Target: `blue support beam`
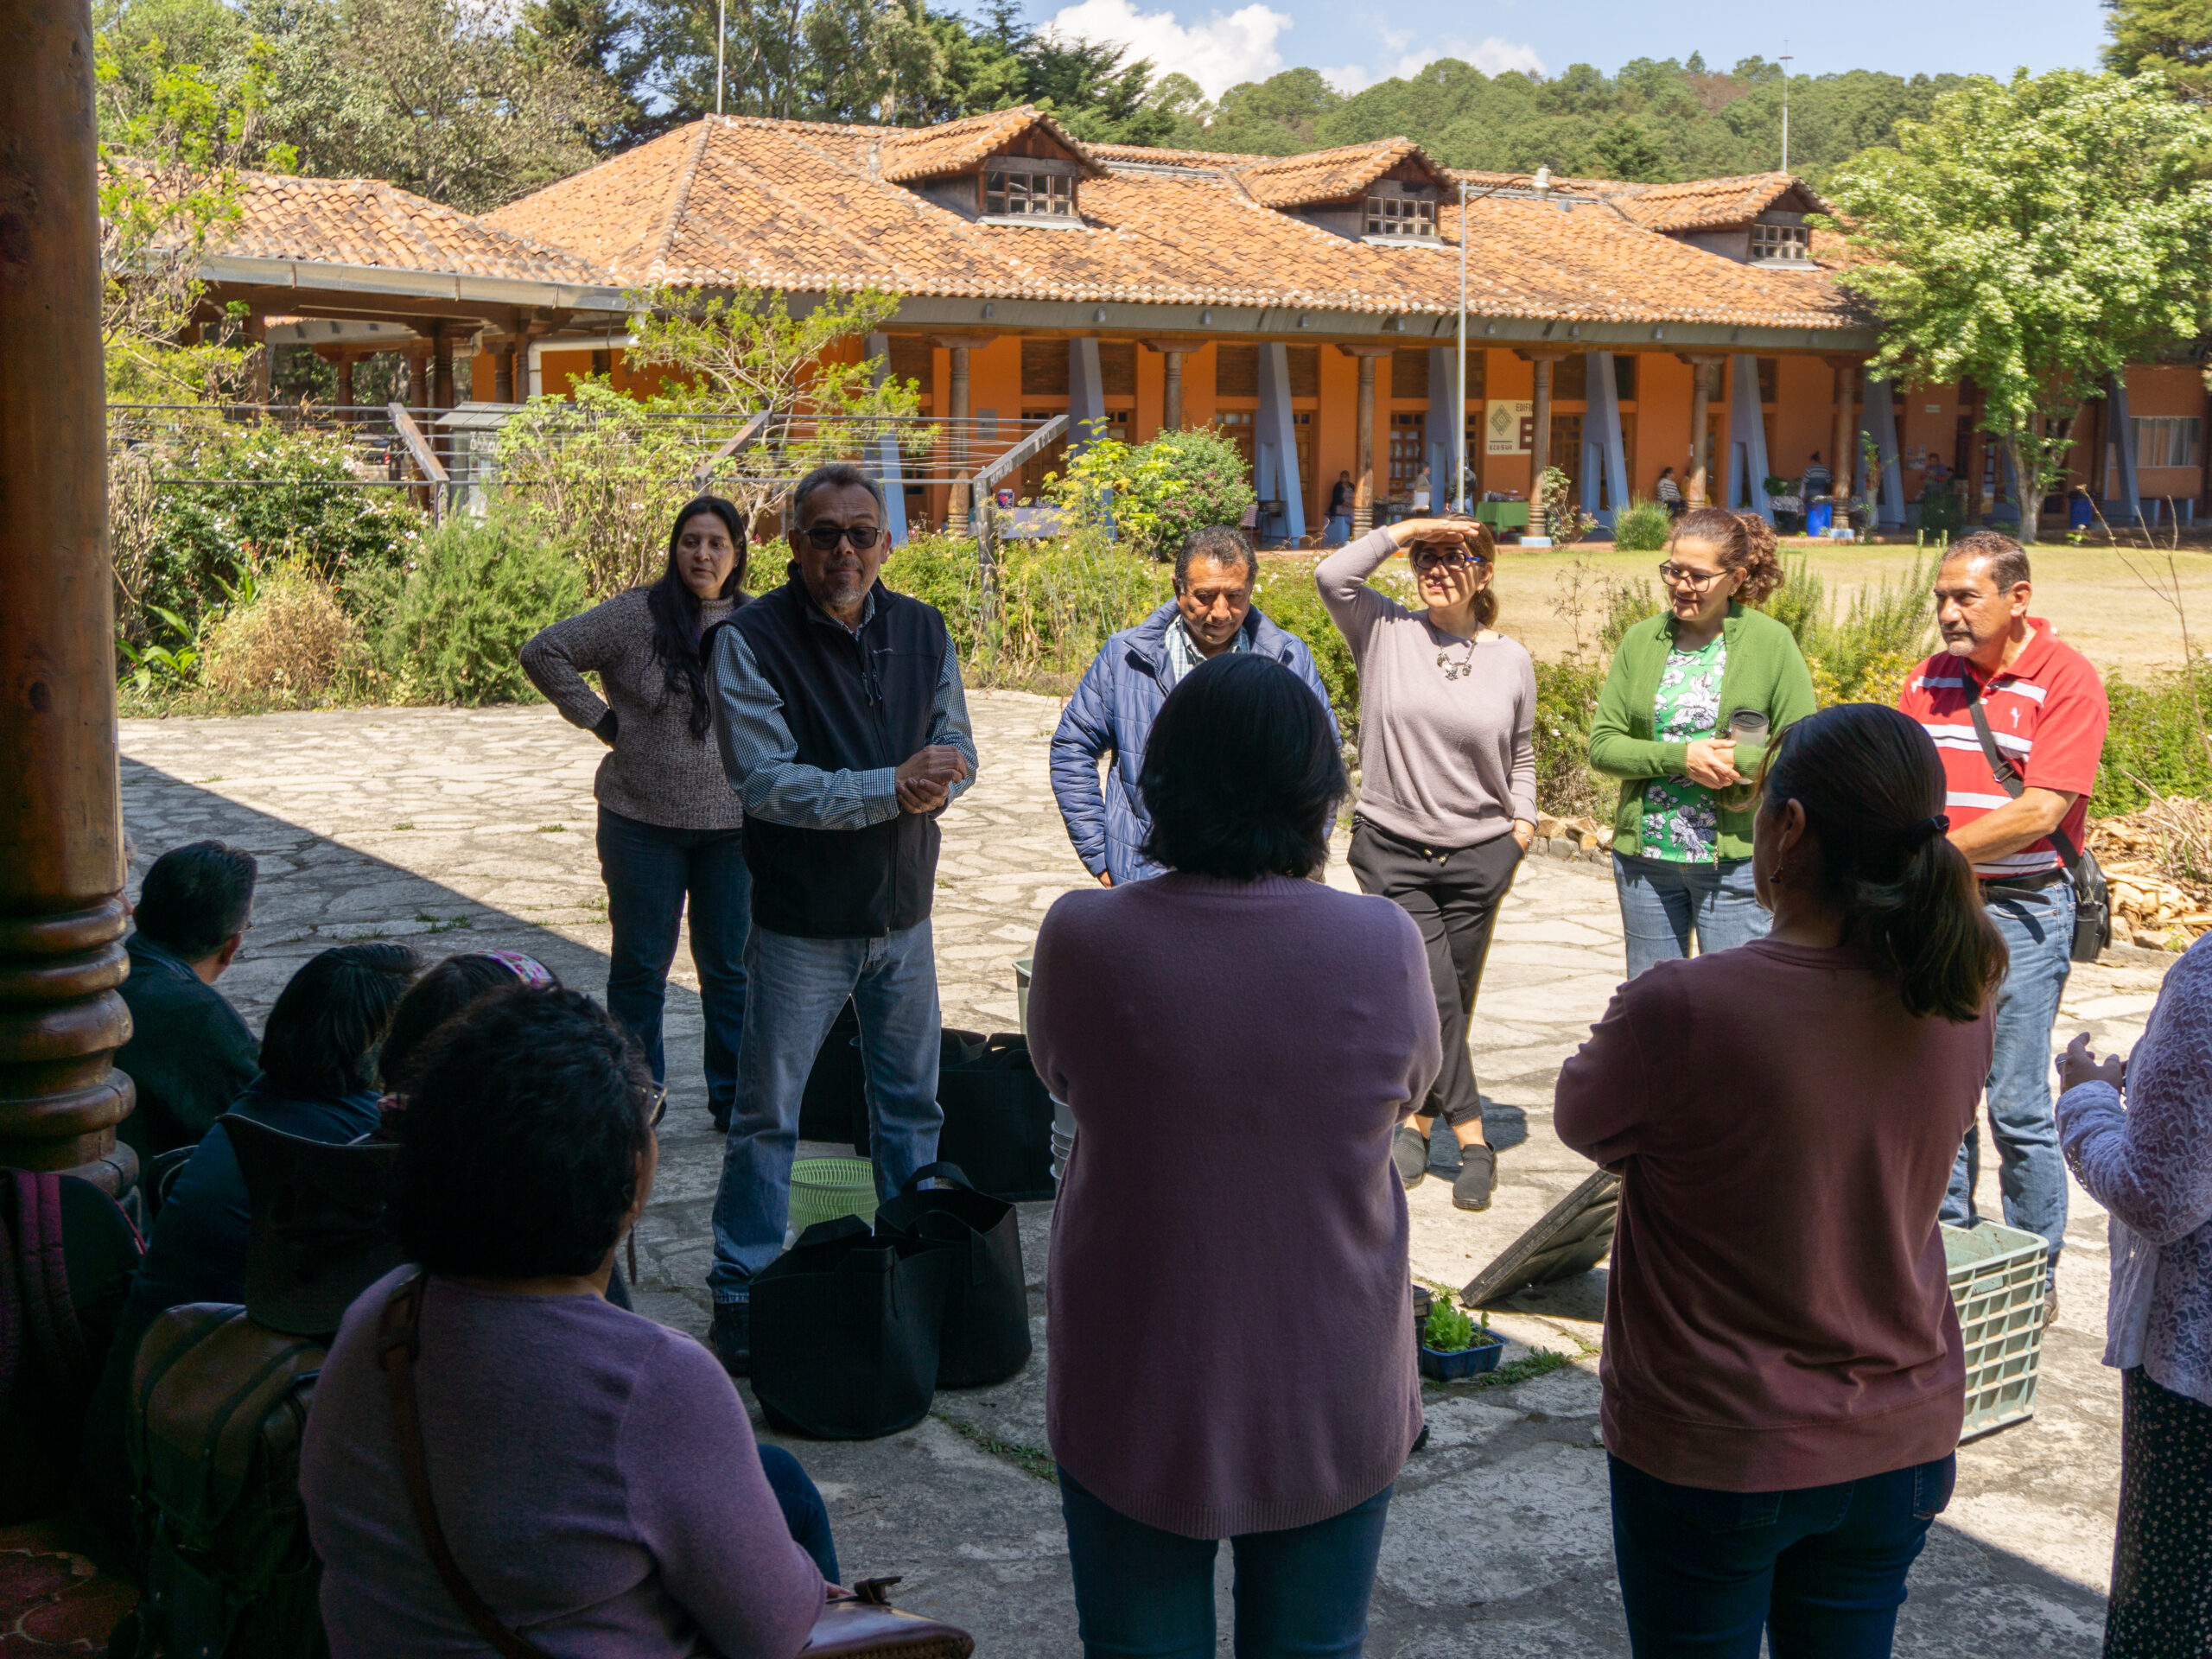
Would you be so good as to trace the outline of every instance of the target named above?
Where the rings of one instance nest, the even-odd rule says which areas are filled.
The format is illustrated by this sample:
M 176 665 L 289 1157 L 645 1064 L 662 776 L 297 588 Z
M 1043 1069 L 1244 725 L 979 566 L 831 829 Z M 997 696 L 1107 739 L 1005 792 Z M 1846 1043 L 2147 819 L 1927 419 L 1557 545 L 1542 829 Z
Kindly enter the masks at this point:
M 1770 470 L 1767 452 L 1756 357 L 1738 353 L 1731 357 L 1729 457 L 1725 467 L 1719 469 L 1726 480 L 1726 496 L 1719 504 L 1735 509 L 1739 503 L 1748 503 L 1750 510 L 1771 520 L 1771 511 L 1764 480 Z
M 1455 443 L 1464 442 L 1464 412 L 1454 411 L 1454 378 L 1457 369 L 1457 347 L 1431 347 L 1428 352 L 1429 403 L 1426 423 L 1426 458 L 1431 480 L 1431 511 L 1460 506 L 1451 497 L 1454 478 Z
M 1864 385 L 1864 413 L 1875 445 L 1879 470 L 1876 518 L 1878 528 L 1886 531 L 1904 528 L 1905 518 L 1901 461 L 1897 436 L 1892 392 L 1889 382 L 1869 378 Z
M 1104 410 L 1097 340 L 1094 337 L 1078 337 L 1069 340 L 1069 402 L 1070 431 L 1066 454 L 1071 461 L 1103 434 L 1103 426 L 1090 423 L 1103 421 Z
M 2125 376 L 2117 374 L 2108 377 L 2107 393 L 2109 441 L 2117 454 L 2120 493 L 2117 513 L 2108 513 L 2107 517 L 2124 525 L 2133 525 L 2143 519 L 2138 472 L 2138 455 Z M 2101 494 L 2105 482 L 2104 457 L 2099 456 L 2094 461 L 2099 470 L 2098 484 Z
M 1618 513 L 1629 502 L 1628 485 L 1613 353 L 1603 350 L 1588 353 L 1586 366 L 1586 401 L 1580 485 L 1583 509 L 1609 530 L 1616 524 Z
M 1281 522 L 1274 525 L 1264 517 L 1255 527 L 1261 538 L 1277 528 L 1284 539 L 1295 543 L 1306 537 L 1303 496 L 1287 368 L 1287 345 L 1264 342 L 1259 348 L 1259 406 L 1255 420 L 1255 490 L 1261 499 L 1282 502 Z
M 862 466 L 882 487 L 885 498 L 886 531 L 893 545 L 901 545 L 908 539 L 902 459 L 896 435 L 887 435 L 871 444 Z M 879 333 L 868 335 L 867 347 L 871 361 L 872 384 L 880 388 L 889 375 L 887 336 Z

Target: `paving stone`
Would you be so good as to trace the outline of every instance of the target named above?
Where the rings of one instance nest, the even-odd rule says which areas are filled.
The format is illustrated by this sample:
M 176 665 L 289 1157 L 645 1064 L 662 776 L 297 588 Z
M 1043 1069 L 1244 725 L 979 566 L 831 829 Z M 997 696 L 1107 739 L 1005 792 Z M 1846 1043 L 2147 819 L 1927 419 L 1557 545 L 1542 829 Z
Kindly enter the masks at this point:
M 589 791 L 597 744 L 537 706 L 480 710 L 378 710 L 124 722 L 123 791 L 138 873 L 168 846 L 219 835 L 263 858 L 262 887 L 245 953 L 222 986 L 257 1027 L 283 982 L 308 957 L 347 937 L 403 937 L 427 953 L 505 948 L 529 950 L 580 989 L 602 990 L 608 938 Z M 1569 1357 L 1567 1368 L 1514 1388 L 1430 1389 L 1431 1446 L 1407 1465 L 1387 1536 L 1369 1651 L 1421 1659 L 1485 1652 L 1588 1656 L 1626 1653 L 1611 1560 L 1604 1456 L 1593 1441 L 1605 1272 L 1522 1294 L 1491 1313 L 1510 1361 L 1540 1347 Z M 2118 1481 L 2118 1378 L 2100 1365 L 2107 1260 L 2103 1213 L 2076 1188 L 2060 1281 L 2063 1312 L 2047 1339 L 2037 1416 L 1961 1449 L 1959 1496 L 1914 1571 L 1897 1651 L 1940 1659 L 2097 1653 Z M 874 1443 L 793 1445 L 824 1490 L 849 1576 L 903 1573 L 902 1601 L 968 1625 L 987 1656 L 1065 1655 L 1077 1648 L 1057 1493 L 1021 1465 L 1044 1449 L 1043 1292 L 1051 1205 L 1033 1205 L 1021 1216 L 1038 1352 L 1022 1375 L 995 1388 L 944 1394 L 918 1428 Z M 1622 964 L 1618 911 L 1605 864 L 1545 857 L 1525 863 L 1501 918 L 1471 1041 L 1501 1181 L 1488 1212 L 1457 1211 L 1440 1174 L 1408 1194 L 1416 1276 L 1456 1287 L 1589 1173 L 1551 1129 L 1552 1078 L 1610 998 Z M 934 925 L 945 1022 L 985 1032 L 1014 1027 L 1013 969 L 1054 897 L 1090 881 L 1071 852 L 1050 798 L 1045 748 L 1059 707 L 1052 698 L 981 691 L 971 697 L 983 766 L 977 785 L 947 813 Z M 681 951 L 671 982 L 666 1035 L 671 1094 L 658 1189 L 638 1234 L 637 1305 L 651 1317 L 704 1337 L 711 1205 L 721 1148 L 703 1109 L 696 976 Z M 2164 964 L 2133 955 L 2075 970 L 2057 1035 L 2086 1027 L 2107 1051 L 2133 1043 L 2156 995 Z M 1986 1160 L 1983 1210 L 1998 1214 L 1994 1157 Z M 1327 879 L 1353 889 L 1340 841 Z M 1217 1580 L 1227 1653 L 1227 1552 Z M 802 1156 L 850 1150 L 803 1143 Z

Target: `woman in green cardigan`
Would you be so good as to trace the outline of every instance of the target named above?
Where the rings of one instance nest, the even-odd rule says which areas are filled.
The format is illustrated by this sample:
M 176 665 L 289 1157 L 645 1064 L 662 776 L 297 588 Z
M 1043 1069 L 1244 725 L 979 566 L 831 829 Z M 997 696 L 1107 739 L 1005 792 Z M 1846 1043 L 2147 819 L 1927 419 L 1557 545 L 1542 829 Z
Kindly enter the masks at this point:
M 1707 506 L 1676 521 L 1661 569 L 1670 607 L 1628 630 L 1615 652 L 1591 728 L 1590 760 L 1594 770 L 1622 779 L 1612 849 L 1630 980 L 1657 962 L 1687 957 L 1694 934 L 1700 953 L 1724 950 L 1765 935 L 1769 920 L 1754 899 L 1750 863 L 1752 808 L 1748 787 L 1773 736 L 1815 709 L 1810 674 L 1788 627 L 1750 606 L 1763 601 L 1782 581 L 1774 531 L 1757 516 Z M 1764 716 L 1764 735 L 1732 741 L 1727 728 L 1738 709 Z

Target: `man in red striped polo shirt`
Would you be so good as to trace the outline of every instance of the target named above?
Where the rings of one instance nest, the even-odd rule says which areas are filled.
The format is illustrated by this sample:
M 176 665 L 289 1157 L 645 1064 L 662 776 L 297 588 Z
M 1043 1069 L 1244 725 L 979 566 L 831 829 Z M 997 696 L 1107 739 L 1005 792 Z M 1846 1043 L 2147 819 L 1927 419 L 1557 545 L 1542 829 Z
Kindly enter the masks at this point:
M 1919 665 L 1908 680 L 1898 707 L 1930 733 L 1945 768 L 1949 836 L 1976 868 L 1987 910 L 2012 953 L 1998 1007 L 1995 1056 L 1986 1089 L 1991 1130 L 1999 1149 L 2005 1221 L 2047 1239 L 2054 1271 L 2067 1220 L 2067 1181 L 2052 1114 L 2050 1033 L 2069 972 L 2075 907 L 2074 888 L 2053 831 L 2079 853 L 2107 721 L 2107 699 L 2097 673 L 2082 655 L 2059 639 L 2049 622 L 2031 616 L 2029 561 L 2013 539 L 1980 530 L 1951 544 L 1933 589 L 1944 649 Z M 1980 1135 L 1974 1130 L 1962 1147 L 1942 1214 L 1955 1224 L 1971 1218 Z M 1993 768 L 1972 715 L 1978 697 L 1999 754 L 2021 791 L 2015 797 Z

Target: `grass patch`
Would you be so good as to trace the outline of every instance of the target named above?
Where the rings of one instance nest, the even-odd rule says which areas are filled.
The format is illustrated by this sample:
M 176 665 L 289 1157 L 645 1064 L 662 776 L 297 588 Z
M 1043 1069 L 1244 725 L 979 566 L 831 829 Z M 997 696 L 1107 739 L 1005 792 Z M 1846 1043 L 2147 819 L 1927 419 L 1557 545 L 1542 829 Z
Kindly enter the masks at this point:
M 1057 1485 L 1057 1465 L 1050 1452 L 1021 1443 L 1005 1440 L 971 1423 L 934 1412 L 931 1414 L 982 1451 L 1005 1462 L 1040 1480 Z
M 442 919 L 427 913 L 418 913 L 415 919 L 418 922 L 427 924 L 427 933 L 433 935 L 473 927 L 473 918 L 467 915 L 456 915 L 448 919 Z
M 1427 1385 L 1446 1397 L 1459 1393 L 1509 1389 L 1547 1376 L 1573 1363 L 1573 1356 L 1545 1349 L 1535 1349 L 1521 1358 L 1501 1363 L 1495 1370 L 1457 1383 L 1439 1384 L 1432 1382 Z
M 565 824 L 556 823 L 537 825 L 536 833 L 544 834 L 564 833 L 566 830 Z

